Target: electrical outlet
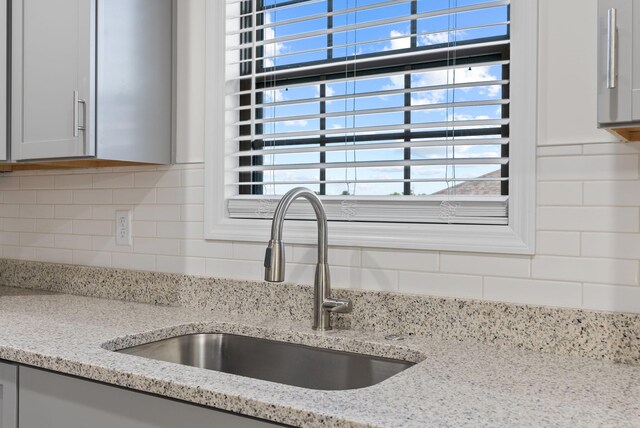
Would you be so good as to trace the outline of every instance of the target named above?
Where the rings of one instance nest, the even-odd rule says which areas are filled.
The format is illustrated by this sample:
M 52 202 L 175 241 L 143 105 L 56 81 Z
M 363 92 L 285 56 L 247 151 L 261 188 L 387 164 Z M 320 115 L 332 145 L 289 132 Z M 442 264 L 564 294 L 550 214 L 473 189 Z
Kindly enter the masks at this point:
M 132 246 L 131 229 L 131 210 L 124 210 L 122 211 L 116 211 L 116 245 L 121 246 Z

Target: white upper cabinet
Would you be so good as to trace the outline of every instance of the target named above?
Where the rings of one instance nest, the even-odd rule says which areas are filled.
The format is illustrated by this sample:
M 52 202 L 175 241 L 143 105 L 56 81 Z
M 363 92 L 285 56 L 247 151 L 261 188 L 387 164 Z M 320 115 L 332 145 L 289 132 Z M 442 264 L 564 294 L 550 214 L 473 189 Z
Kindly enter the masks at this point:
M 598 77 L 597 81 L 598 95 L 598 124 L 604 128 L 616 128 L 616 133 L 628 139 L 640 139 L 640 0 L 598 0 Z
M 170 163 L 173 126 L 173 32 L 173 0 L 13 0 L 12 15 L 12 40 L 11 161 L 88 159 L 148 163 Z

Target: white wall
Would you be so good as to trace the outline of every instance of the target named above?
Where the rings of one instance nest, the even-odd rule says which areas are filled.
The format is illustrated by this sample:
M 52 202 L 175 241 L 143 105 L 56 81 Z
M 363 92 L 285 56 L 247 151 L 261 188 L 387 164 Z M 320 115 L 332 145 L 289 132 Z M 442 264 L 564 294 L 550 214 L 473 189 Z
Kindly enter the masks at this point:
M 535 256 L 482 255 L 439 252 L 390 251 L 361 248 L 332 248 L 329 254 L 335 286 L 571 307 L 636 312 L 640 313 L 640 153 L 632 146 L 609 142 L 610 135 L 595 128 L 595 56 L 595 19 L 591 19 L 596 0 L 541 0 L 542 41 L 541 66 L 540 142 L 538 150 L 538 250 Z M 208 242 L 203 240 L 203 169 L 201 163 L 157 168 L 142 167 L 76 171 L 15 173 L 0 176 L 0 244 L 3 257 L 10 258 L 253 279 L 261 278 L 264 243 Z M 202 158 L 202 120 L 201 78 L 202 26 L 196 26 L 180 43 L 190 40 L 191 49 L 178 58 L 188 58 L 182 68 L 180 87 L 187 88 L 181 95 L 178 128 L 181 159 L 196 162 Z M 314 249 L 306 246 L 289 246 L 287 280 L 311 284 L 313 276 Z M 124 208 L 133 210 L 133 248 L 114 245 L 114 210 Z M 192 8 L 205 0 L 181 0 L 183 14 L 199 20 L 202 15 Z M 577 58 L 561 63 L 568 50 Z M 562 41 L 581 44 L 562 49 Z M 566 36 L 566 27 L 579 34 Z

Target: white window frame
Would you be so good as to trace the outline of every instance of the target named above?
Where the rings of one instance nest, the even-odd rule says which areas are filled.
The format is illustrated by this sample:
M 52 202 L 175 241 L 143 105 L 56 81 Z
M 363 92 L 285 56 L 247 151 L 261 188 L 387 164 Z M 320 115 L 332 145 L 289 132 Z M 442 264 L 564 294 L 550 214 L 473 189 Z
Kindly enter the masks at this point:
M 329 241 L 331 245 L 340 246 L 522 254 L 535 254 L 537 108 L 538 32 L 538 0 L 511 0 L 510 104 L 510 137 L 509 224 L 505 226 L 345 222 L 332 222 L 329 226 Z M 234 141 L 226 137 L 227 127 L 224 102 L 226 96 L 225 71 L 225 0 L 206 1 L 205 177 L 205 239 L 233 241 L 267 242 L 270 235 L 271 221 L 263 220 L 228 218 L 227 199 L 233 195 L 226 184 L 237 180 L 231 167 L 228 154 L 235 152 Z M 287 223 L 285 235 L 288 244 L 314 244 L 317 240 L 316 224 L 308 221 L 293 221 Z

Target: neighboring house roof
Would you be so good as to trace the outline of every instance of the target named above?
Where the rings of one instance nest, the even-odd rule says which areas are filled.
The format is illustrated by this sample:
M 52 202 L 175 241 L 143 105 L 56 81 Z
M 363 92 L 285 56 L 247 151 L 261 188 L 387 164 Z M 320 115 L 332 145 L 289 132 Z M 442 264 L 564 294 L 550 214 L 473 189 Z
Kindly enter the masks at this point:
M 501 182 L 489 180 L 485 181 L 469 181 L 461 182 L 464 180 L 457 180 L 461 183 L 456 185 L 435 193 L 432 195 L 501 195 Z M 484 175 L 478 178 L 501 178 L 501 170 L 497 170 Z

